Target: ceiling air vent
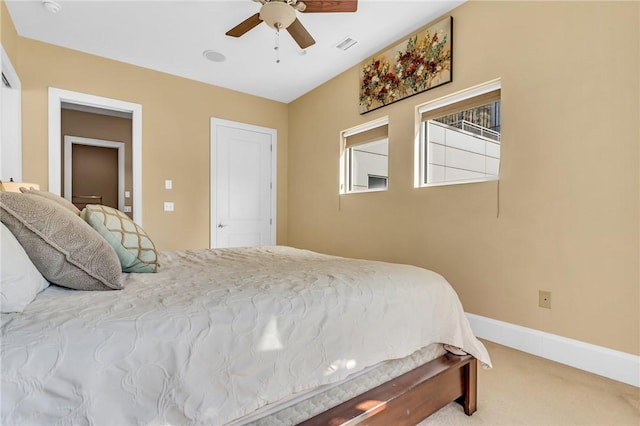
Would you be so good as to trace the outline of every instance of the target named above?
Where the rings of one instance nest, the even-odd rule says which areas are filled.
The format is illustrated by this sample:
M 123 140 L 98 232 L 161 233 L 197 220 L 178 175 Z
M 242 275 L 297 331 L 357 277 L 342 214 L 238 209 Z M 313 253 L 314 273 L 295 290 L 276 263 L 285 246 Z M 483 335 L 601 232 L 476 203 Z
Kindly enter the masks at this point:
M 349 37 L 347 37 L 335 46 L 337 48 L 344 51 L 345 51 L 352 47 L 359 42 L 356 40 Z

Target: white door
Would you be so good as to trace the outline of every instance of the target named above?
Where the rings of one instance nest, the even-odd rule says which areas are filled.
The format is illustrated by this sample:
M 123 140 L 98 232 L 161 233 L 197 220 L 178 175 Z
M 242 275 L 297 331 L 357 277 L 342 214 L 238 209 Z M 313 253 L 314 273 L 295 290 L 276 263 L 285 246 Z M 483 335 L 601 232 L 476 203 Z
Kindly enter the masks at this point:
M 211 247 L 236 247 L 270 245 L 275 245 L 275 227 L 276 195 L 275 186 L 276 130 L 235 122 L 213 118 L 211 124 Z

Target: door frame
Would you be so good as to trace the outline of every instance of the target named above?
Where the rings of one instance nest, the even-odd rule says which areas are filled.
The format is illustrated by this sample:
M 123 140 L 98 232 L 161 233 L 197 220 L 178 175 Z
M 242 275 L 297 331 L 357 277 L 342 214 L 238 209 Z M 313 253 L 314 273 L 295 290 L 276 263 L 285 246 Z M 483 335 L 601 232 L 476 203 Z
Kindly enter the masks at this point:
M 55 88 L 49 86 L 48 93 L 48 105 L 49 153 L 49 191 L 61 196 L 61 157 L 62 153 L 61 122 L 61 111 L 63 102 L 82 106 L 90 107 L 131 114 L 132 124 L 132 177 L 133 195 L 132 199 L 133 219 L 138 225 L 142 225 L 142 120 L 142 105 L 134 103 Z
M 21 85 L 21 81 L 7 53 L 0 42 L 0 70 L 4 75 L 11 86 L 11 90 L 15 90 L 19 92 L 16 97 L 14 106 L 15 110 L 13 112 L 16 117 L 15 123 L 12 123 L 14 132 L 17 140 L 8 142 L 5 140 L 0 141 L 0 151 L 2 151 L 2 157 L 0 165 L 2 172 L 0 179 L 4 178 L 7 180 L 12 177 L 17 183 L 23 181 L 22 174 L 22 133 L 21 94 L 22 90 Z M 4 116 L 4 110 L 0 113 Z M 4 109 L 0 105 L 0 110 Z
M 276 244 L 277 204 L 277 129 L 264 127 L 212 117 L 210 121 L 210 244 L 210 248 L 217 248 L 217 226 L 218 220 L 216 207 L 217 203 L 216 160 L 215 154 L 217 151 L 218 144 L 217 131 L 218 127 L 230 127 L 238 129 L 270 134 L 272 143 L 271 156 L 271 180 L 272 184 L 271 193 L 271 210 L 270 237 L 273 244 Z
M 109 148 L 118 149 L 118 210 L 124 212 L 125 202 L 125 143 L 121 142 L 65 135 L 64 140 L 64 197 L 72 203 L 72 148 L 73 144 Z

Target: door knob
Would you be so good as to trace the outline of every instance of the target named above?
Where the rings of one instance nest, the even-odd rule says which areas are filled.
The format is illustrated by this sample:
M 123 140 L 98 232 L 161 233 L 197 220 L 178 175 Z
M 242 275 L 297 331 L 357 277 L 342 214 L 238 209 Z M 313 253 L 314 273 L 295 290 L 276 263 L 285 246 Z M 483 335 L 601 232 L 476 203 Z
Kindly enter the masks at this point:
M 218 226 L 218 228 L 223 228 L 228 226 L 229 225 L 225 225 L 221 223 L 219 223 Z

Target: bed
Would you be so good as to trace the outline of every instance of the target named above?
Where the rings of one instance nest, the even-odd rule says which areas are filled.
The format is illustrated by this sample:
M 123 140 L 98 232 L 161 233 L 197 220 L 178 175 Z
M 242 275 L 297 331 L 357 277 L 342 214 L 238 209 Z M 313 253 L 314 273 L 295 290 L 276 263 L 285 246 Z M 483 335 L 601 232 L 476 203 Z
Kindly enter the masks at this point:
M 157 273 L 121 273 L 118 291 L 80 291 L 51 284 L 37 294 L 20 312 L 2 314 L 1 381 L 1 424 L 205 424 L 209 425 L 274 424 L 414 424 L 452 400 L 460 400 L 467 415 L 475 411 L 477 362 L 488 368 L 491 361 L 483 345 L 473 336 L 456 293 L 440 274 L 412 266 L 335 257 L 286 246 L 163 252 L 157 256 Z M 17 210 L 8 207 L 1 196 L 2 218 L 19 237 L 26 225 L 9 224 Z M 296 409 L 312 401 L 313 408 Z

